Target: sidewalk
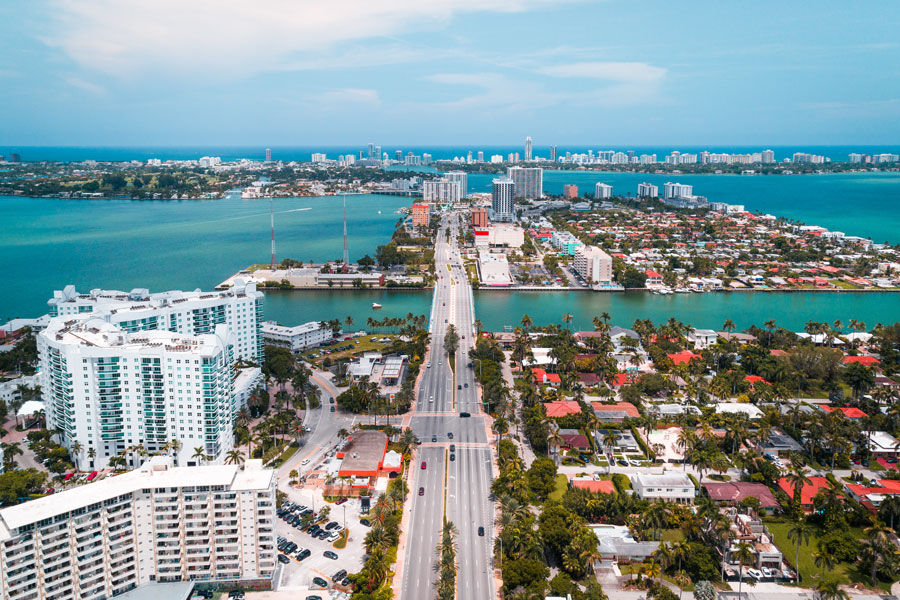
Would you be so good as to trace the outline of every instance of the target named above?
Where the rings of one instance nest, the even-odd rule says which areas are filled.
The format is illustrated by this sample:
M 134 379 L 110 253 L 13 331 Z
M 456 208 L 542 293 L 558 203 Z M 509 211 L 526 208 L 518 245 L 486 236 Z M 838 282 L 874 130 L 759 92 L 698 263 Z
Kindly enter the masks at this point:
M 516 416 L 519 422 L 519 431 L 521 431 L 523 424 L 523 418 L 522 407 L 518 397 L 514 390 L 514 377 L 509 363 L 510 359 L 510 353 L 505 352 L 506 359 L 500 367 L 507 385 L 510 389 L 510 397 L 516 404 Z M 524 462 L 526 469 L 530 467 L 536 457 L 530 445 L 525 441 L 524 434 L 520 440 L 517 436 L 512 435 L 512 427 L 507 437 L 517 445 L 520 454 Z

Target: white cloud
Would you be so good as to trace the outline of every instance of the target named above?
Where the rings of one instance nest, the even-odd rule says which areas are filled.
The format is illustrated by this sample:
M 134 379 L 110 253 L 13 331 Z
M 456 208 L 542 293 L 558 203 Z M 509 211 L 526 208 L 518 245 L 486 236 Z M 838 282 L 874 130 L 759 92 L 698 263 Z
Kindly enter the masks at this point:
M 144 71 L 184 72 L 199 77 L 209 71 L 239 75 L 291 65 L 300 68 L 314 66 L 305 56 L 327 57 L 326 51 L 338 44 L 406 33 L 415 30 L 440 28 L 456 15 L 474 12 L 517 12 L 578 0 L 491 0 L 331 0 L 327 2 L 308 0 L 267 0 L 259 3 L 242 0 L 51 0 L 52 12 L 49 16 L 49 32 L 43 37 L 47 44 L 58 47 L 80 66 L 119 76 L 136 75 Z
M 101 86 L 74 76 L 69 76 L 64 79 L 65 81 L 72 86 L 96 95 L 102 95 L 106 93 L 106 89 Z
M 654 82 L 664 78 L 667 69 L 642 62 L 597 62 L 581 62 L 547 66 L 536 69 L 540 73 L 555 77 L 578 78 L 593 78 L 624 82 Z

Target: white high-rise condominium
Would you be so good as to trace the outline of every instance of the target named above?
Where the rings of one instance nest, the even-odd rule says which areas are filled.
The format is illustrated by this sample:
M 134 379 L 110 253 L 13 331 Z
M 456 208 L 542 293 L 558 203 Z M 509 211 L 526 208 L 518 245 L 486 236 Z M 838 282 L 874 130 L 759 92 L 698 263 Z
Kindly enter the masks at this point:
M 761 152 L 761 162 L 764 164 L 770 164 L 775 162 L 775 155 L 774 151 L 768 149 Z
M 54 317 L 36 339 L 41 363 L 40 379 L 48 430 L 58 429 L 61 443 L 69 450 L 81 470 L 107 467 L 121 455 L 135 467 L 145 458 L 139 448 L 149 454 L 172 452 L 180 465 L 197 464 L 200 459 L 193 457 L 198 448 L 205 455 L 204 462 L 221 464 L 233 446 L 234 336 L 224 324 L 217 325 L 213 334 L 190 335 L 165 331 L 139 331 L 128 333 L 118 326 L 88 314 L 75 317 Z
M 270 587 L 276 564 L 275 531 L 275 471 L 263 469 L 260 460 L 248 461 L 243 469 L 233 465 L 174 468 L 169 457 L 155 457 L 137 470 L 0 510 L 0 586 L 4 600 L 96 600 L 112 598 L 138 586 L 183 581 L 202 581 L 214 584 Z
M 688 198 L 692 196 L 692 185 L 691 185 L 668 182 L 664 184 L 664 196 L 666 199 L 679 198 Z
M 533 158 L 532 149 L 532 137 L 528 136 L 525 141 L 524 154 L 524 158 L 525 162 L 531 162 Z
M 515 199 L 538 199 L 542 197 L 543 169 L 538 167 L 516 167 L 507 167 L 507 177 L 513 181 L 515 185 Z
M 458 183 L 460 198 L 463 198 L 467 196 L 467 173 L 460 171 L 449 171 L 444 174 L 444 178 L 448 181 Z
M 497 178 L 492 180 L 492 220 L 497 221 L 513 221 L 515 217 L 514 209 L 515 183 L 509 178 Z
M 477 162 L 481 163 L 484 162 L 484 152 L 482 151 L 478 151 L 477 154 Z
M 205 292 L 197 291 L 185 292 L 177 290 L 151 294 L 147 289 L 135 289 L 130 292 L 94 289 L 89 294 L 79 294 L 71 284 L 55 294 L 48 302 L 50 316 L 77 315 L 87 313 L 117 325 L 127 332 L 154 330 L 169 331 L 194 335 L 212 333 L 218 324 L 225 324 L 236 336 L 235 357 L 257 361 L 262 357 L 263 339 L 261 334 L 263 293 L 257 291 L 255 285 L 237 277 L 232 288 L 222 291 Z
M 580 246 L 575 249 L 573 260 L 573 266 L 585 282 L 592 284 L 596 284 L 607 285 L 611 284 L 613 275 L 612 270 L 612 257 L 599 248 L 592 246 Z
M 557 146 L 553 144 L 550 148 L 550 161 L 552 162 L 556 162 L 557 158 Z
M 451 205 L 459 201 L 461 197 L 461 190 L 459 181 L 451 181 L 444 179 L 439 180 L 427 181 L 423 183 L 423 201 L 435 205 Z
M 612 186 L 607 184 L 598 182 L 595 186 L 595 199 L 602 199 L 611 198 L 612 194 Z
M 648 183 L 641 183 L 638 187 L 638 198 L 655 198 L 659 196 L 658 191 L 658 186 Z

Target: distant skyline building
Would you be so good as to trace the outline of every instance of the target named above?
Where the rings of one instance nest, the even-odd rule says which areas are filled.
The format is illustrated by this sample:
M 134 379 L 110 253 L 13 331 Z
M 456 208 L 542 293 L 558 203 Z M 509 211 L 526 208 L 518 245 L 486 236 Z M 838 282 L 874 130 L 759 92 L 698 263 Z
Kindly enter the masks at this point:
M 265 152 L 265 161 L 270 163 L 272 159 L 271 154 L 271 149 L 266 147 Z
M 375 155 L 375 144 L 370 142 L 368 145 L 367 150 L 367 158 L 372 159 Z
M 529 135 L 525 140 L 524 154 L 524 158 L 525 162 L 531 162 L 533 158 L 532 151 L 532 139 Z
M 507 177 L 513 181 L 515 185 L 515 199 L 540 199 L 543 195 L 543 169 L 539 167 L 521 167 L 515 166 L 507 168 Z
M 492 220 L 497 221 L 513 221 L 515 217 L 514 208 L 514 201 L 516 184 L 511 178 L 506 177 L 492 179 Z
M 557 146 L 555 145 L 551 145 L 550 148 L 550 161 L 552 162 L 556 162 L 557 160 Z
M 403 162 L 403 151 L 400 149 L 396 149 L 394 155 L 394 159 L 399 162 Z
M 482 151 L 478 151 L 477 154 L 477 162 L 482 163 L 484 162 L 484 152 Z

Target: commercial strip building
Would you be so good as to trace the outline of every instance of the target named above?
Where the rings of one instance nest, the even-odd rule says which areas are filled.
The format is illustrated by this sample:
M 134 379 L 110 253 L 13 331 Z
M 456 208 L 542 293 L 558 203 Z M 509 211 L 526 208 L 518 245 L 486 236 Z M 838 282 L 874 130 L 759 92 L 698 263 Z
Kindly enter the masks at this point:
M 233 415 L 240 408 L 234 405 L 234 336 L 225 324 L 218 324 L 212 334 L 191 335 L 157 330 L 125 332 L 119 326 L 88 313 L 75 318 L 57 317 L 36 337 L 41 366 L 40 377 L 48 429 L 59 429 L 61 443 L 70 450 L 78 468 L 101 468 L 109 465 L 109 459 L 140 445 L 150 454 L 170 451 L 174 439 L 179 445 L 176 456 L 178 465 L 195 465 L 194 450 L 201 447 L 212 463 L 221 463 L 233 444 Z M 132 460 L 142 460 L 138 454 L 132 454 Z M 81 450 L 74 452 L 76 442 Z
M 611 285 L 613 280 L 612 261 L 612 257 L 599 248 L 592 246 L 580 246 L 575 249 L 573 264 L 574 268 L 584 281 L 590 284 Z
M 191 335 L 212 334 L 217 325 L 224 324 L 235 336 L 234 354 L 236 358 L 258 361 L 262 355 L 263 340 L 261 334 L 263 294 L 256 290 L 256 284 L 237 277 L 229 289 L 209 292 L 195 291 L 187 292 L 176 290 L 157 293 L 141 288 L 126 292 L 111 290 L 94 289 L 87 294 L 79 294 L 72 284 L 55 292 L 48 302 L 50 316 L 75 316 L 89 313 L 119 327 L 123 332 L 148 331 L 168 331 Z
M 287 348 L 296 353 L 308 348 L 329 342 L 334 338 L 332 328 L 318 321 L 314 321 L 291 327 L 279 325 L 273 321 L 267 321 L 262 324 L 263 338 L 267 344 Z
M 233 465 L 193 467 L 174 467 L 171 458 L 156 456 L 135 471 L 0 510 L 0 589 L 5 600 L 97 600 L 113 597 L 144 584 L 187 581 L 269 588 L 275 568 L 275 471 L 263 469 L 260 460 L 247 461 L 243 469 Z

